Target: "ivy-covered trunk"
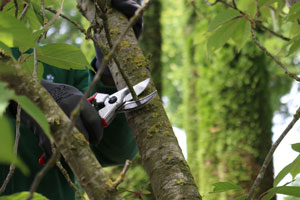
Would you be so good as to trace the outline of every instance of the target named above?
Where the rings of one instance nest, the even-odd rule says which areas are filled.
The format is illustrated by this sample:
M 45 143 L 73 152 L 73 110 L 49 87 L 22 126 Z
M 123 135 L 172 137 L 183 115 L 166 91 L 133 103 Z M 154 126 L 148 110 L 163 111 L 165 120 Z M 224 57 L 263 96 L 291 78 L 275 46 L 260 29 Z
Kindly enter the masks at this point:
M 151 62 L 152 66 L 151 73 L 155 86 L 158 91 L 158 92 L 161 97 L 162 87 L 162 72 L 161 55 L 162 51 L 161 47 L 162 45 L 161 26 L 160 22 L 161 10 L 161 1 L 159 0 L 152 0 L 150 5 L 148 9 L 144 12 L 144 24 L 145 24 L 143 33 L 140 41 L 141 47 L 145 55 L 148 56 L 149 54 L 149 59 Z
M 254 44 L 250 42 L 240 51 L 231 45 L 227 44 L 216 53 L 207 53 L 205 42 L 199 39 L 208 25 L 211 18 L 218 8 L 209 8 L 204 4 L 208 10 L 202 12 L 203 16 L 196 15 L 195 10 L 191 11 L 187 27 L 190 35 L 187 41 L 188 63 L 185 68 L 191 78 L 198 78 L 185 84 L 187 93 L 185 99 L 186 111 L 185 125 L 188 141 L 188 159 L 191 169 L 199 187 L 201 195 L 212 191 L 214 183 L 222 181 L 229 182 L 242 186 L 244 194 L 248 192 L 271 145 L 271 125 L 272 113 L 269 96 L 269 73 L 266 68 L 270 62 L 264 54 L 256 48 Z M 243 193 L 241 192 L 209 194 L 208 199 L 229 200 Z M 273 171 L 270 167 L 258 193 L 262 193 L 272 186 L 273 176 Z
M 128 113 L 127 118 L 136 140 L 142 160 L 143 165 L 150 179 L 152 188 L 156 199 L 201 199 L 196 185 L 181 151 L 176 138 L 173 132 L 172 127 L 163 108 L 160 98 L 157 95 L 148 105 L 141 109 Z M 146 68 L 150 66 L 139 47 L 132 30 L 127 34 L 123 39 L 116 51 L 113 58 L 117 60 L 121 68 L 131 83 L 134 84 L 151 76 Z M 128 26 L 128 22 L 126 18 L 113 10 L 108 10 L 108 28 L 112 41 L 116 41 L 119 36 Z M 95 19 L 95 7 L 92 2 L 88 1 L 78 0 L 78 7 L 92 24 L 96 20 L 101 24 L 100 18 Z M 123 79 L 117 69 L 116 65 L 109 65 L 118 90 L 126 86 Z M 95 28 L 95 33 L 96 39 L 107 47 L 107 39 L 104 33 L 98 33 L 99 29 Z M 152 81 L 145 92 L 149 94 L 156 89 Z

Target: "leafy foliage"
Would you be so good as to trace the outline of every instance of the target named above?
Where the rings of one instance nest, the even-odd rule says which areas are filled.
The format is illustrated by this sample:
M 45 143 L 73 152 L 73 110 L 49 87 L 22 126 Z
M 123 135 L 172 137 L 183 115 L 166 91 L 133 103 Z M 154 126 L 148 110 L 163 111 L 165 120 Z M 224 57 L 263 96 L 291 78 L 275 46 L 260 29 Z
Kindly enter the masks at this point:
M 239 186 L 228 182 L 218 182 L 212 185 L 214 186 L 213 193 L 223 192 L 231 190 L 242 190 L 242 187 Z
M 13 150 L 13 144 L 12 129 L 7 118 L 5 116 L 1 116 L 0 119 L 0 125 L 1 129 L 0 136 L 0 163 L 5 163 L 7 164 L 12 163 L 21 169 L 23 173 L 28 175 L 29 174 L 29 170 L 25 165 L 15 154 Z

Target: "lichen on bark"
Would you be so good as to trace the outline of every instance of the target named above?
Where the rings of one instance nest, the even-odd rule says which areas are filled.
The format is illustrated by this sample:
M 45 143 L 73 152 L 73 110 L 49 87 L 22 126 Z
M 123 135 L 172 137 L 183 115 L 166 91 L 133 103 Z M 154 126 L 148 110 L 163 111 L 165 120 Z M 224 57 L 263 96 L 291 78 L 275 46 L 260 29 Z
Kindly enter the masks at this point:
M 143 165 L 150 179 L 153 191 L 156 199 L 201 199 L 198 189 L 191 174 L 188 166 L 184 158 L 167 116 L 162 105 L 160 98 L 157 95 L 150 103 L 141 109 L 131 112 L 126 115 L 130 126 L 134 134 L 142 160 Z M 130 47 L 124 45 L 117 48 L 114 57 L 118 62 L 129 80 L 133 85 L 149 77 L 150 73 L 147 69 L 149 64 L 140 49 L 132 30 L 122 40 L 130 42 Z M 117 29 L 122 33 L 128 25 L 128 21 L 118 12 L 112 10 L 108 12 L 108 23 L 109 29 Z M 78 6 L 81 11 L 88 19 L 92 24 L 95 20 L 101 23 L 101 20 L 93 18 L 96 16 L 90 13 L 95 13 L 94 7 L 87 5 L 86 1 L 78 0 Z M 118 89 L 125 87 L 124 81 L 117 69 L 116 65 L 113 63 L 109 66 Z M 104 34 L 96 31 L 100 29 L 94 29 L 96 39 L 106 46 L 107 40 Z M 148 94 L 155 90 L 154 84 L 152 81 L 144 93 Z M 112 42 L 117 40 L 116 34 L 111 34 Z M 159 127 L 159 129 L 154 128 L 153 132 L 149 133 L 149 129 L 155 126 Z

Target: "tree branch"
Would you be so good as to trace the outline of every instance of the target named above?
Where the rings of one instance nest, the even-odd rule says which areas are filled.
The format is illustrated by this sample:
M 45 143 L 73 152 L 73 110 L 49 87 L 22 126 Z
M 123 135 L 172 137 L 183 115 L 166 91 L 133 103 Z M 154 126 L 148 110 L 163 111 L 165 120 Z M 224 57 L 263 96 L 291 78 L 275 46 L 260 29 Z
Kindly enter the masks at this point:
M 284 36 L 270 29 L 265 26 L 259 21 L 255 21 L 257 20 L 253 21 L 254 25 L 259 27 L 275 36 L 281 39 L 286 41 L 290 41 L 290 38 Z M 245 13 L 236 7 L 236 5 L 232 5 L 223 0 L 217 0 L 212 4 L 208 4 L 209 6 L 213 6 L 219 2 L 223 4 L 228 7 L 240 12 L 241 14 L 242 15 L 248 18 L 246 14 L 247 13 Z M 206 2 L 207 2 L 207 0 L 203 0 Z
M 131 161 L 130 160 L 126 160 L 125 164 L 120 174 L 119 175 L 113 183 L 113 186 L 116 190 L 119 184 L 120 185 L 123 181 L 126 174 L 131 164 Z
M 67 171 L 65 170 L 60 161 L 56 161 L 56 165 L 60 170 L 61 172 L 64 176 L 67 181 L 71 187 L 76 193 L 81 200 L 85 200 L 85 199 L 82 193 L 81 192 L 72 181 Z
M 251 200 L 254 195 L 256 190 L 259 186 L 264 176 L 266 170 L 269 164 L 272 160 L 273 155 L 276 149 L 284 138 L 289 132 L 293 127 L 300 117 L 300 107 L 299 107 L 295 114 L 293 119 L 286 128 L 280 136 L 272 146 L 268 153 L 258 174 L 256 178 L 254 183 L 251 188 L 247 198 L 246 200 Z
M 70 122 L 69 118 L 64 113 L 59 107 L 50 95 L 40 84 L 36 83 L 28 73 L 16 62 L 5 57 L 0 60 L 1 71 L 0 76 L 0 80 L 8 83 L 8 87 L 14 89 L 17 94 L 21 94 L 26 96 L 38 106 L 44 113 L 50 125 L 51 133 L 55 141 L 57 148 L 59 148 L 61 153 L 79 181 L 81 186 L 87 193 L 90 199 L 94 200 L 111 199 L 119 199 L 116 195 L 110 191 L 109 180 L 105 173 L 102 169 L 98 161 L 90 149 L 89 144 L 80 132 L 75 128 L 73 128 L 68 136 L 68 139 L 64 139 L 64 134 Z
M 261 44 L 259 42 L 256 38 L 254 30 L 254 25 L 255 24 L 251 23 L 251 32 L 252 38 L 255 44 L 264 52 L 270 57 L 284 70 L 285 74 L 286 74 L 290 77 L 296 80 L 296 81 L 300 81 L 300 77 L 299 77 L 295 74 L 288 71 L 287 67 L 282 63 L 274 56 Z
M 33 197 L 33 195 L 37 188 L 40 182 L 45 175 L 54 165 L 59 158 L 59 154 L 60 156 L 58 149 L 55 151 L 54 151 L 51 157 L 41 171 L 38 172 L 35 176 L 35 178 L 31 186 L 29 195 L 28 196 L 26 200 L 31 200 Z
M 132 111 L 126 115 L 130 126 L 134 134 L 142 159 L 144 168 L 149 176 L 153 190 L 156 199 L 202 199 L 195 184 L 189 168 L 185 160 L 172 129 L 172 127 L 163 108 L 161 101 L 157 95 L 148 105 L 136 111 Z M 140 48 L 132 30 L 129 30 L 122 41 L 119 47 L 116 48 L 115 57 L 120 62 L 120 66 L 124 71 L 131 83 L 136 83 L 151 76 L 147 68 L 148 63 Z M 110 33 L 112 41 L 117 41 L 121 33 L 124 33 L 128 26 L 128 19 L 114 10 L 108 13 L 108 26 Z M 95 8 L 90 1 L 84 0 L 77 0 L 79 9 L 92 24 L 95 20 Z M 116 67 L 113 63 L 109 67 L 118 89 L 125 87 L 126 85 Z M 96 40 L 106 45 L 107 41 L 105 34 L 97 32 L 95 34 Z M 144 93 L 149 93 L 156 89 L 152 81 Z

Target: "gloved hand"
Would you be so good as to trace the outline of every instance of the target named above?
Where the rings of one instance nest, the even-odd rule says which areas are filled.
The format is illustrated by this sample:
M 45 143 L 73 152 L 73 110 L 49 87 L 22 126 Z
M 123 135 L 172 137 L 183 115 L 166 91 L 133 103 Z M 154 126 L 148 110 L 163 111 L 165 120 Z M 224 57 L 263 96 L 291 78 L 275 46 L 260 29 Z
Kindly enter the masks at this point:
M 87 100 L 84 105 L 76 122 L 76 127 L 80 132 L 84 134 L 85 138 L 92 144 L 98 144 L 103 136 L 103 125 L 97 111 L 92 106 Z M 48 81 L 42 80 L 41 83 L 54 99 L 67 116 L 71 116 L 70 115 L 72 111 L 80 101 L 83 95 L 78 89 L 69 85 L 53 83 Z M 44 161 L 46 161 L 50 158 L 52 153 L 50 141 L 42 130 L 38 125 L 35 129 L 35 132 L 39 138 L 39 144 L 44 152 Z

